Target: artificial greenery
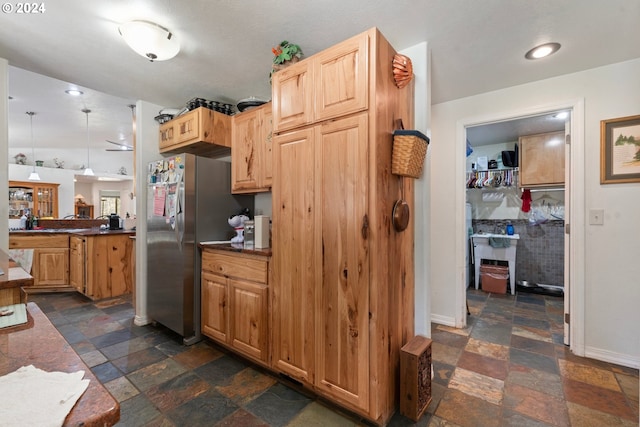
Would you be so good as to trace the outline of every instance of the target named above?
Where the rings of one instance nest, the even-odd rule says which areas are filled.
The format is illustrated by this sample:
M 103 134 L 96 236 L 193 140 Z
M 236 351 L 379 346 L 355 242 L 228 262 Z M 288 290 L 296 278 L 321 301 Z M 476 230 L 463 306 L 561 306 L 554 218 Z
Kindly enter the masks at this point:
M 273 64 L 282 64 L 287 61 L 289 61 L 296 57 L 299 59 L 302 57 L 303 53 L 299 45 L 291 43 L 285 40 L 281 42 L 279 46 L 272 48 L 272 52 L 274 53 Z

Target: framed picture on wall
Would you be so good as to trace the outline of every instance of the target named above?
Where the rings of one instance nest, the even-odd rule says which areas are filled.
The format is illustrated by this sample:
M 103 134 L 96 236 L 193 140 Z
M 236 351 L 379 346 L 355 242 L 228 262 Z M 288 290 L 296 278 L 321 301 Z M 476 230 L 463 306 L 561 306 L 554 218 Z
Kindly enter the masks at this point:
M 640 115 L 605 120 L 601 120 L 601 176 L 600 180 L 601 184 L 623 183 L 640 182 Z

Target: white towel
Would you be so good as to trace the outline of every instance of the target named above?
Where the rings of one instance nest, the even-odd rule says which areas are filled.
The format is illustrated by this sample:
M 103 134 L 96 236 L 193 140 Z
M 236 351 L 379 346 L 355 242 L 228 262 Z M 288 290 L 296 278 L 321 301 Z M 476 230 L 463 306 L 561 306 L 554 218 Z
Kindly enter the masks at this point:
M 66 417 L 77 401 L 87 388 L 89 383 L 89 379 L 82 379 L 85 371 L 78 371 L 73 373 L 53 372 L 47 372 L 30 365 L 24 366 L 9 374 L 0 377 L 0 394 L 2 402 L 0 406 L 0 425 L 9 427 L 20 426 L 55 427 L 62 426 Z

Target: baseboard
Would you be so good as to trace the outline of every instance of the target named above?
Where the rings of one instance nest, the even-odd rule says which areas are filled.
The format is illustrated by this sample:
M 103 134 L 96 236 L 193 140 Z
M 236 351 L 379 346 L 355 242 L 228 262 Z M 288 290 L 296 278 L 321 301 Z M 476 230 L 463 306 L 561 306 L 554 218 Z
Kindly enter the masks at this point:
M 631 368 L 640 369 L 640 357 L 628 355 L 592 347 L 586 346 L 585 349 L 585 357 L 595 359 L 606 362 L 620 365 Z
M 149 317 L 144 316 L 140 316 L 136 315 L 135 317 L 134 315 L 134 324 L 137 326 L 143 326 L 148 324 L 151 323 L 150 319 L 147 318 Z
M 456 325 L 455 318 L 436 314 L 432 314 L 431 317 L 431 322 L 433 323 L 445 325 L 445 326 L 456 327 Z

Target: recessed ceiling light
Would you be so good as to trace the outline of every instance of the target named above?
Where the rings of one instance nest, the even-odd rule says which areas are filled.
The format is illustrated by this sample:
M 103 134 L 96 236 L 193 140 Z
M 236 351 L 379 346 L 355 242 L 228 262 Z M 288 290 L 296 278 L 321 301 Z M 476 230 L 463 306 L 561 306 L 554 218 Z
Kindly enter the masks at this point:
M 551 42 L 553 43 L 548 43 L 537 46 L 528 51 L 525 55 L 525 58 L 533 60 L 534 59 L 539 59 L 550 55 L 554 53 L 560 49 L 561 45 L 559 43 Z
M 65 90 L 65 94 L 66 93 L 72 96 L 78 96 L 83 95 L 83 92 L 77 89 L 68 89 L 70 90 Z
M 560 120 L 563 120 L 567 118 L 569 114 L 565 111 L 561 112 L 560 112 L 554 115 L 553 118 Z

